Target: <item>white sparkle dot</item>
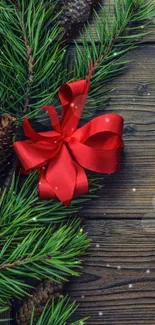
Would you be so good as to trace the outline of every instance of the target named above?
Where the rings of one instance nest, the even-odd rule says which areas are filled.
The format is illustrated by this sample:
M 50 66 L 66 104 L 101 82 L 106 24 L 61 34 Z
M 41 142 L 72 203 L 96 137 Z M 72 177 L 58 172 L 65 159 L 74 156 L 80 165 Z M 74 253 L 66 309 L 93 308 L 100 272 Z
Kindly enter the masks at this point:
M 135 101 L 135 99 L 132 100 Z
M 99 316 L 103 316 L 103 312 L 99 312 L 99 314 L 98 312 Z
M 57 140 L 55 140 L 54 142 L 56 145 L 57 141 Z
M 72 131 L 74 131 L 74 128 L 72 128 Z
M 81 234 L 83 232 L 83 228 L 81 228 L 80 230 Z
M 80 297 L 83 299 L 86 297 L 83 295 Z
M 58 190 L 58 187 L 56 185 L 55 190 Z
M 143 29 L 144 27 L 142 24 L 141 28 Z
M 43 170 L 47 169 L 45 168 L 47 167 L 42 167 Z
M 105 121 L 108 122 L 111 120 L 108 118 L 106 118 Z
M 122 266 L 117 266 L 117 270 L 118 268 L 120 271 L 121 267 Z
M 36 221 L 38 219 L 35 217 L 31 220 Z
M 146 94 L 149 96 L 150 96 L 150 93 Z
M 114 52 L 114 56 L 117 56 L 117 52 Z
M 147 273 L 149 274 L 150 272 L 149 268 L 146 272 Z
M 100 244 L 96 244 L 96 248 L 99 248 L 100 246 Z
M 129 284 L 129 288 L 132 288 L 134 286 L 131 284 Z
M 78 107 L 79 106 L 75 106 L 76 110 Z
M 110 267 L 109 263 L 108 265 L 107 263 L 107 267 Z
M 10 162 L 7 163 L 10 164 Z
M 39 185 L 41 185 L 41 182 L 39 182 Z
M 75 104 L 73 103 L 71 103 L 71 107 L 74 107 Z
M 133 188 L 132 191 L 135 192 L 136 192 L 136 188 Z

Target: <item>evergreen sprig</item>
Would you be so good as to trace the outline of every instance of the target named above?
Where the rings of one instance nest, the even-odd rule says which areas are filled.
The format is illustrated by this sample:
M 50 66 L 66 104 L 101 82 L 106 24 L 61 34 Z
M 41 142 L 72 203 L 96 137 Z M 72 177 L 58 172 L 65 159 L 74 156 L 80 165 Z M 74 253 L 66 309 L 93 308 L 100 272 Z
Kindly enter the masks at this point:
M 65 51 L 68 57 L 69 50 L 66 49 L 63 38 L 63 31 L 58 22 L 59 10 L 59 1 L 29 0 L 0 0 L 0 33 L 1 37 L 0 64 L 0 69 L 1 79 L 0 86 L 1 104 L 0 111 L 10 113 L 20 119 L 29 114 L 30 117 L 36 117 L 41 114 L 40 109 L 43 105 L 54 103 L 59 86 L 64 82 L 74 79 L 85 78 L 88 72 L 90 59 L 92 59 L 94 64 L 94 72 L 91 82 L 91 86 L 87 103 L 83 117 L 89 117 L 93 115 L 96 109 L 103 109 L 106 104 L 110 89 L 103 90 L 103 86 L 108 82 L 121 73 L 127 61 L 123 57 L 130 50 L 134 48 L 149 31 L 147 29 L 150 25 L 153 17 L 155 16 L 155 3 L 151 0 L 115 0 L 114 3 L 114 10 L 112 13 L 110 7 L 106 11 L 104 6 L 100 6 L 100 15 L 94 10 L 93 22 L 96 32 L 95 38 L 88 22 L 85 26 L 85 33 L 81 35 L 81 46 L 75 42 L 76 49 L 75 53 L 72 57 L 73 64 L 66 63 L 66 66 L 70 66 L 71 73 L 68 73 L 63 63 L 68 61 L 65 55 Z
M 31 325 L 66 325 L 64 324 L 73 325 L 85 325 L 86 323 L 87 318 L 75 321 L 76 322 L 70 322 L 70 318 L 77 308 L 77 306 L 74 301 L 71 305 L 69 302 L 69 301 L 68 297 L 64 297 L 63 299 L 61 298 L 56 302 L 55 303 L 53 299 L 52 306 L 50 302 L 47 304 L 42 313 L 42 314 L 36 324 L 34 321 L 33 314 L 33 312 L 30 324 Z
M 92 60 L 94 65 L 89 94 L 83 117 L 89 117 L 95 114 L 95 110 L 102 110 L 107 103 L 107 98 L 111 89 L 107 87 L 104 89 L 108 82 L 117 77 L 122 71 L 128 61 L 124 57 L 125 54 L 137 46 L 142 40 L 144 36 L 151 32 L 150 29 L 152 20 L 155 16 L 155 2 L 151 0 L 146 1 L 144 0 L 114 0 L 114 11 L 109 7 L 106 11 L 104 6 L 100 5 L 100 11 L 99 15 L 95 10 L 93 17 L 93 24 L 95 27 L 95 38 L 89 21 L 85 26 L 84 31 L 81 35 L 81 44 L 78 44 L 75 40 L 75 53 L 71 69 L 73 72 L 72 77 L 77 78 L 81 78 L 85 77 L 89 69 L 90 60 Z
M 4 225 L 4 217 L 2 222 L 0 218 L 0 227 L 1 231 L 0 240 L 0 293 L 0 306 L 3 307 L 10 304 L 12 297 L 20 298 L 25 296 L 29 292 L 30 286 L 28 283 L 28 278 L 40 280 L 47 279 L 57 281 L 67 281 L 70 275 L 78 276 L 79 274 L 78 268 L 80 267 L 81 261 L 80 257 L 82 256 L 89 245 L 89 241 L 86 234 L 80 226 L 80 220 L 77 218 L 56 227 L 52 224 L 47 227 L 36 222 L 31 228 L 25 224 L 18 224 L 18 227 L 15 222 L 12 222 L 8 225 Z
M 63 82 L 66 72 L 62 64 L 65 53 L 65 47 L 63 43 L 63 31 L 58 22 L 58 17 L 57 8 L 59 1 L 29 0 L 0 0 L 0 72 L 1 78 L 0 82 L 1 112 L 7 112 L 19 118 L 29 114 L 34 117 L 37 109 L 42 106 L 50 103 L 57 92 L 59 85 Z
M 55 199 L 45 200 L 40 200 L 38 197 L 37 182 L 38 184 L 38 173 L 33 172 L 25 180 L 22 185 L 19 183 L 19 179 L 13 176 L 9 189 L 5 190 L 1 193 L 0 204 L 0 212 L 1 216 L 0 223 L 3 228 L 11 224 L 15 227 L 19 225 L 29 224 L 30 228 L 35 221 L 38 223 L 59 223 L 66 220 L 66 218 L 73 214 L 75 215 L 81 208 L 81 204 L 98 196 L 94 193 L 102 187 L 101 182 L 103 178 L 95 176 L 90 172 L 89 180 L 90 188 L 89 193 L 78 198 L 73 199 L 71 204 L 69 208 L 67 208 L 59 201 Z
M 58 14 L 56 8 L 59 1 L 27 0 L 0 0 L 0 43 L 1 47 L 0 54 L 0 70 L 1 78 L 0 85 L 1 105 L 0 112 L 9 112 L 20 120 L 26 115 L 36 117 L 38 109 L 43 105 L 50 104 L 53 100 L 60 84 L 71 79 L 85 78 L 88 72 L 90 59 L 93 59 L 94 69 L 89 96 L 85 111 L 85 118 L 95 113 L 94 107 L 103 110 L 103 96 L 107 96 L 107 89 L 103 93 L 102 87 L 121 72 L 126 61 L 122 56 L 137 45 L 142 36 L 147 35 L 143 28 L 149 26 L 148 22 L 142 22 L 147 18 L 153 17 L 155 12 L 155 5 L 152 1 L 136 0 L 115 0 L 114 11 L 112 15 L 101 6 L 101 19 L 95 11 L 93 21 L 96 27 L 97 41 L 95 41 L 88 22 L 85 28 L 86 35 L 82 37 L 82 48 L 76 43 L 76 52 L 73 58 L 74 67 L 71 64 L 71 73 L 67 74 L 66 68 L 62 65 L 65 55 L 65 47 L 63 41 L 63 32 L 57 21 Z M 84 201 L 94 197 L 94 191 L 100 187 L 98 179 L 90 177 L 91 190 L 89 194 L 74 200 L 68 210 L 59 202 L 52 200 L 38 201 L 37 186 L 38 176 L 34 172 L 26 180 L 22 186 L 13 176 L 11 185 L 8 191 L 4 190 L 1 196 L 0 241 L 0 311 L 4 311 L 11 303 L 12 297 L 21 298 L 29 293 L 30 286 L 28 278 L 40 280 L 53 278 L 58 281 L 67 281 L 70 275 L 79 276 L 78 268 L 81 263 L 80 257 L 89 245 L 89 240 L 80 225 L 80 219 L 69 219 L 66 223 L 66 217 L 78 211 Z M 50 319 L 51 311 L 47 305 L 39 321 L 38 325 L 60 324 L 61 319 L 63 324 L 67 321 L 70 313 L 65 310 L 60 301 L 54 310 L 56 317 Z M 76 322 L 71 325 L 81 325 Z M 33 315 L 31 323 L 33 325 Z M 65 220 L 65 224 L 61 222 Z

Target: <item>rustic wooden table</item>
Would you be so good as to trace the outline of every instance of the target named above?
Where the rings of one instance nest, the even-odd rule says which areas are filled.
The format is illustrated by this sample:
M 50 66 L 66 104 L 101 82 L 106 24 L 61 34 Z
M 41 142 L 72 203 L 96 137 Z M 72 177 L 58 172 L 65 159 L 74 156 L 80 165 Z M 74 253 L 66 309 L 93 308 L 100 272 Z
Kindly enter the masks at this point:
M 81 214 L 92 242 L 92 247 L 89 251 L 90 255 L 85 257 L 84 272 L 81 278 L 75 279 L 67 289 L 72 297 L 77 300 L 80 304 L 77 314 L 82 317 L 89 316 L 88 325 L 136 325 L 140 324 L 147 325 L 155 324 L 155 27 L 153 33 L 145 38 L 143 45 L 133 51 L 127 56 L 130 62 L 123 75 L 113 82 L 114 91 L 112 95 L 111 104 L 107 111 L 121 114 L 125 120 L 125 130 L 124 134 L 125 148 L 122 158 L 122 163 L 120 172 L 105 179 L 104 186 L 99 199 L 88 204 Z
M 123 75 L 115 80 L 112 85 L 115 89 L 112 95 L 111 106 L 105 111 L 121 114 L 125 120 L 125 130 L 124 134 L 125 148 L 122 158 L 121 171 L 114 175 L 108 176 L 104 181 L 104 187 L 100 193 L 100 198 L 87 204 L 81 214 L 87 231 L 92 240 L 92 244 L 89 255 L 85 257 L 83 275 L 77 279 L 72 279 L 71 284 L 66 287 L 66 291 L 81 304 L 75 315 L 79 317 L 89 316 L 88 325 L 155 325 L 155 319 L 155 26 L 153 33 L 145 38 L 144 44 L 130 53 L 127 57 L 130 62 Z

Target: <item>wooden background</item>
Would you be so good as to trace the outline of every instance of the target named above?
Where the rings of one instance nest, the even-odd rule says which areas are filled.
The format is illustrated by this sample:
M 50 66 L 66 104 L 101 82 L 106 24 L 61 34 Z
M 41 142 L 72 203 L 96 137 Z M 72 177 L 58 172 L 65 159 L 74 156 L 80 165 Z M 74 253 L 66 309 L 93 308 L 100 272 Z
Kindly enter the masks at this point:
M 84 268 L 84 274 L 78 279 L 73 279 L 71 284 L 65 290 L 81 304 L 76 315 L 83 317 L 89 316 L 88 325 L 148 325 L 155 324 L 155 26 L 153 33 L 145 38 L 145 43 L 127 56 L 131 61 L 123 75 L 113 82 L 114 91 L 112 95 L 111 106 L 106 111 L 120 113 L 125 118 L 125 128 L 124 132 L 125 148 L 122 158 L 122 164 L 120 172 L 105 179 L 105 185 L 98 200 L 89 202 L 81 214 L 84 220 L 85 227 L 92 241 L 92 247 L 89 251 L 90 255 L 85 257 Z
M 122 76 L 116 79 L 111 86 L 116 88 L 111 97 L 111 105 L 106 111 L 115 112 L 122 115 L 125 120 L 124 138 L 125 144 L 125 149 L 122 155 L 121 171 L 117 174 L 108 176 L 104 181 L 104 187 L 100 193 L 100 198 L 85 205 L 85 209 L 81 213 L 85 227 L 92 241 L 92 245 L 88 255 L 84 259 L 84 266 L 83 275 L 77 279 L 73 278 L 70 285 L 66 286 L 66 292 L 81 305 L 75 314 L 73 318 L 85 317 L 89 316 L 88 325 L 155 325 L 155 20 L 152 34 L 146 37 L 144 44 L 126 56 L 131 61 Z M 102 2 L 107 6 L 108 0 Z M 111 10 L 114 8 L 111 0 Z

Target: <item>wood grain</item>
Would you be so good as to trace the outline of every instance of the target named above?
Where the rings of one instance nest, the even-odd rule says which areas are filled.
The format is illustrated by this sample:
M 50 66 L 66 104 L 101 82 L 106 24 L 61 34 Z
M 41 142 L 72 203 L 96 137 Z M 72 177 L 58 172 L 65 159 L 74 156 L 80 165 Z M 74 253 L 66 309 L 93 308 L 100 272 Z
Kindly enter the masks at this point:
M 143 46 L 129 54 L 128 57 L 131 61 L 126 72 L 113 83 L 115 89 L 112 95 L 111 104 L 107 111 L 118 113 L 124 117 L 125 121 L 124 135 L 125 147 L 122 157 L 121 171 L 114 175 L 107 176 L 104 181 L 104 186 L 97 200 L 89 202 L 81 213 L 89 235 L 93 239 L 89 257 L 85 257 L 83 277 L 74 280 L 66 289 L 80 304 L 79 309 L 75 316 L 82 317 L 89 316 L 88 325 L 144 325 L 155 324 L 155 45 Z M 142 92 L 138 90 L 138 85 L 143 83 L 148 85 Z
M 84 273 L 82 277 L 68 288 L 71 292 L 72 297 L 81 303 L 77 314 L 83 316 L 90 315 L 89 325 L 104 324 L 110 325 L 121 324 L 154 324 L 155 312 L 155 243 L 154 239 L 155 233 L 155 218 L 154 221 L 154 230 L 149 231 L 144 226 L 141 220 L 106 220 L 102 219 L 97 221 L 91 220 L 86 220 L 86 228 L 92 240 L 92 246 L 89 257 L 85 258 L 85 262 Z
M 128 57 L 131 62 L 123 75 L 113 82 L 114 91 L 111 97 L 111 103 L 106 111 L 120 113 L 125 119 L 124 137 L 125 149 L 122 155 L 121 171 L 114 175 L 108 175 L 104 180 L 104 185 L 99 198 L 86 204 L 81 214 L 87 231 L 93 243 L 88 256 L 84 256 L 84 273 L 79 279 L 71 279 L 71 283 L 66 288 L 66 293 L 70 294 L 72 298 L 80 302 L 80 306 L 73 319 L 89 316 L 88 325 L 155 325 L 155 319 L 155 41 L 155 27 L 152 34 L 145 38 L 146 44 L 131 52 Z M 108 0 L 104 1 L 106 8 Z
M 155 40 L 155 18 L 154 18 L 152 23 L 153 23 L 150 32 L 149 30 L 149 34 L 145 36 L 144 41 L 148 43 L 154 42 Z M 110 8 L 110 12 L 113 13 L 114 11 L 114 0 L 100 0 L 100 2 L 104 7 L 107 12 L 109 12 L 109 8 Z M 96 33 L 94 25 L 91 22 L 91 27 L 92 35 L 93 33 L 95 40 L 96 38 Z M 77 41 L 80 42 L 80 37 L 77 37 Z M 148 12 L 148 20 L 150 20 L 150 17 Z M 100 10 L 99 8 L 97 10 L 100 14 Z M 73 36 L 77 34 L 75 32 L 75 34 Z M 154 1 L 155 1 L 155 0 L 152 0 Z
M 90 214 L 90 219 L 109 218 L 141 218 L 147 214 L 152 214 L 153 208 L 152 203 L 155 196 L 155 123 L 155 81 L 154 77 L 155 71 L 155 63 L 152 59 L 155 55 L 155 46 L 150 46 L 149 50 L 144 46 L 130 53 L 129 58 L 133 60 L 126 72 L 113 83 L 115 90 L 112 95 L 111 105 L 106 111 L 114 112 L 122 115 L 125 120 L 124 137 L 125 145 L 125 149 L 122 155 L 122 161 L 120 173 L 106 177 L 105 181 L 105 185 L 101 192 L 101 196 L 94 205 L 94 202 L 88 203 L 87 207 L 82 211 L 82 216 L 86 217 Z M 137 85 L 141 82 L 148 82 L 148 90 L 141 95 L 137 94 Z

